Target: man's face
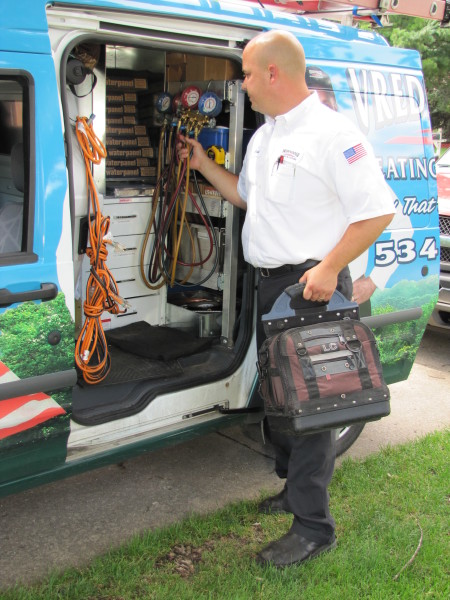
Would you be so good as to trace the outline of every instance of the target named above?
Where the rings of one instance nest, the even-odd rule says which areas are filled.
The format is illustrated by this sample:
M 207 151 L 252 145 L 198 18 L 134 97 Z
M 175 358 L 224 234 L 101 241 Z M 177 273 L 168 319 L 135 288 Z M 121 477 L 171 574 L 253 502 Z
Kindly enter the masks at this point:
M 244 50 L 243 57 L 243 66 L 244 80 L 242 86 L 243 91 L 247 93 L 253 110 L 265 114 L 269 114 L 264 108 L 267 99 L 268 85 L 270 79 L 268 70 L 262 67 L 257 58 L 257 53 L 253 47 Z

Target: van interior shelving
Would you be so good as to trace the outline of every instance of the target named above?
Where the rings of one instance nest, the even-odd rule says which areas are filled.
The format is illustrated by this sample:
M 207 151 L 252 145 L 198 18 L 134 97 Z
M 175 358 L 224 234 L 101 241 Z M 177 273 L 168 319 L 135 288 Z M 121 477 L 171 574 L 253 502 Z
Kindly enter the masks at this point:
M 104 312 L 101 319 L 107 342 L 111 367 L 107 377 L 93 385 L 85 382 L 81 373 L 73 394 L 73 419 L 82 424 L 97 424 L 139 412 L 157 395 L 207 382 L 230 374 L 240 363 L 249 343 L 252 323 L 253 273 L 244 263 L 239 248 L 240 212 L 227 204 L 209 184 L 191 171 L 185 221 L 181 232 L 184 180 L 174 205 L 170 208 L 175 193 L 178 165 L 174 150 L 181 117 L 181 132 L 197 136 L 213 159 L 238 173 L 245 145 L 257 125 L 257 119 L 240 87 L 241 67 L 238 62 L 218 56 L 208 56 L 179 48 L 169 51 L 162 49 L 85 40 L 70 49 L 65 74 L 73 67 L 72 61 L 82 61 L 85 70 L 79 83 L 65 86 L 65 123 L 70 135 L 69 158 L 72 162 L 69 178 L 74 226 L 74 247 L 77 335 L 82 335 L 91 264 L 85 250 L 89 246 L 87 192 L 83 173 L 84 165 L 73 126 L 77 117 L 94 115 L 93 129 L 106 148 L 106 159 L 93 166 L 94 181 L 100 200 L 102 216 L 110 219 L 110 231 L 116 246 L 108 246 L 107 264 L 126 305 L 126 311 L 115 314 Z M 220 113 L 210 118 L 200 114 L 191 95 L 206 92 L 219 101 Z M 177 234 L 180 238 L 176 268 L 172 256 L 177 251 Z M 170 100 L 170 108 L 161 109 L 161 102 Z M 194 125 L 187 123 L 187 113 L 194 119 Z

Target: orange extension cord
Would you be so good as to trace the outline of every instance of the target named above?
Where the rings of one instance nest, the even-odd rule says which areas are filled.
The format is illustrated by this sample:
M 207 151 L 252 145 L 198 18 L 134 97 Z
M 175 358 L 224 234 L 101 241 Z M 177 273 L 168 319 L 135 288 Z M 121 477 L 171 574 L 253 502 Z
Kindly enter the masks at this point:
M 105 379 L 111 369 L 111 364 L 106 340 L 101 320 L 101 314 L 105 311 L 115 314 L 126 312 L 126 308 L 120 310 L 119 305 L 126 307 L 124 301 L 119 295 L 117 285 L 105 262 L 108 254 L 106 244 L 114 244 L 108 234 L 110 219 L 102 216 L 98 197 L 92 173 L 92 165 L 100 163 L 102 159 L 106 157 L 106 148 L 94 132 L 92 125 L 93 116 L 88 119 L 84 117 L 77 117 L 76 124 L 76 136 L 84 158 L 86 174 L 86 181 L 88 193 L 88 210 L 89 244 L 86 253 L 90 260 L 90 274 L 86 287 L 86 298 L 84 306 L 85 321 L 80 334 L 76 343 L 75 354 L 76 365 L 81 372 L 85 382 L 89 384 L 98 383 Z

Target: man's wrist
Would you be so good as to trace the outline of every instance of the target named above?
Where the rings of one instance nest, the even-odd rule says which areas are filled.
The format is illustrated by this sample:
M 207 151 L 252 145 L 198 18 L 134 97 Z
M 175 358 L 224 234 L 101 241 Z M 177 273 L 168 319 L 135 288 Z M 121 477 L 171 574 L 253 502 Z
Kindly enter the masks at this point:
M 321 261 L 318 266 L 323 270 L 326 271 L 329 276 L 333 277 L 337 277 L 342 270 L 347 266 L 346 264 L 341 266 L 336 264 L 333 260 L 327 257 Z

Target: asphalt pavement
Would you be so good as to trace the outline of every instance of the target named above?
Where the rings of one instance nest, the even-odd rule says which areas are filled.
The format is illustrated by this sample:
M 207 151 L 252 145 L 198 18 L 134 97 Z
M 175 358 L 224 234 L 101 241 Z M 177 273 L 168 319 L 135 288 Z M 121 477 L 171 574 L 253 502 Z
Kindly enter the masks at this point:
M 129 540 L 133 535 L 176 522 L 193 513 L 207 514 L 233 502 L 258 498 L 281 489 L 282 485 L 274 472 L 273 453 L 270 445 L 264 444 L 258 426 L 249 426 L 242 428 L 232 428 L 138 457 L 134 459 L 0 499 L 0 591 L 18 583 L 30 583 L 40 580 L 52 572 L 86 565 L 95 557 Z M 427 331 L 422 341 L 416 361 L 407 381 L 391 385 L 391 415 L 379 421 L 367 424 L 358 440 L 343 457 L 362 458 L 388 444 L 395 445 L 450 426 L 450 337 L 448 333 Z

